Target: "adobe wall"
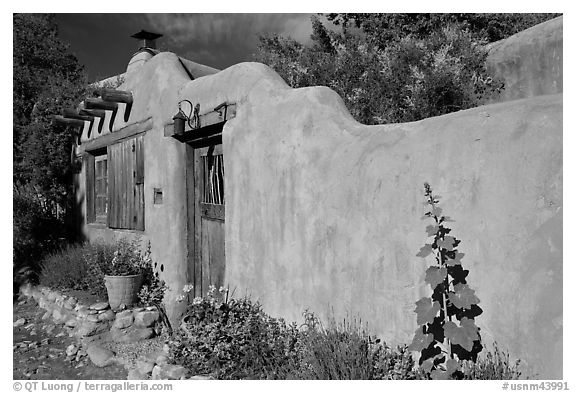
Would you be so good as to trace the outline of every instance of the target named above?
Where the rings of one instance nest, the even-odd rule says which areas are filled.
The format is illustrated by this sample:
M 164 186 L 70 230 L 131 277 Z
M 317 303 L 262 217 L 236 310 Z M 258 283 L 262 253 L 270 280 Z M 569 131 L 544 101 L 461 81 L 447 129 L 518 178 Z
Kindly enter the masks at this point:
M 561 93 L 563 89 L 563 17 L 558 17 L 527 29 L 508 38 L 488 45 L 489 53 L 486 61 L 487 67 L 490 72 L 505 83 L 505 89 L 499 96 L 494 98 L 492 102 L 501 102 L 543 95 Z
M 417 326 L 413 303 L 430 291 L 424 284 L 424 269 L 434 261 L 414 257 L 427 238 L 425 233 L 423 184 L 426 180 L 441 197 L 441 206 L 454 220 L 453 233 L 463 241 L 459 249 L 466 254 L 462 264 L 470 270 L 469 283 L 476 290 L 485 313 L 477 319 L 485 344 L 495 340 L 504 348 L 527 362 L 530 372 L 537 372 L 541 378 L 561 378 L 562 365 L 562 95 L 554 95 L 487 106 L 412 123 L 380 126 L 364 126 L 352 120 L 338 94 L 325 87 L 291 89 L 270 69 L 258 63 L 241 63 L 210 77 L 189 82 L 180 95 L 209 108 L 222 101 L 237 102 L 237 116 L 224 126 L 223 143 L 226 171 L 226 280 L 238 295 L 247 293 L 262 302 L 267 313 L 300 322 L 303 310 L 311 309 L 327 320 L 332 312 L 337 319 L 356 317 L 369 324 L 369 329 L 391 343 L 409 343 Z
M 90 241 L 100 240 L 111 242 L 119 238 L 140 238 L 144 247 L 150 241 L 153 261 L 157 262 L 161 277 L 170 287 L 164 299 L 168 315 L 175 324 L 185 304 L 174 301 L 188 280 L 186 262 L 188 249 L 187 242 L 187 229 L 184 145 L 172 138 L 164 138 L 164 126 L 177 110 L 177 92 L 190 78 L 177 56 L 171 53 L 166 53 L 149 59 L 137 68 L 132 69 L 124 75 L 125 79 L 119 89 L 133 92 L 134 102 L 128 122 L 123 122 L 125 105 L 120 103 L 113 130 L 118 133 L 127 126 L 136 126 L 150 129 L 144 133 L 144 205 L 145 231 L 109 229 L 103 224 L 82 224 L 83 235 Z M 79 176 L 77 197 L 85 213 L 85 170 Z M 154 204 L 153 200 L 154 188 L 163 189 L 163 204 Z M 108 134 L 109 111 L 108 110 L 102 134 L 93 136 L 97 138 Z M 87 136 L 87 125 L 82 135 Z M 84 137 L 84 147 L 88 140 Z
M 184 144 L 163 135 L 163 128 L 177 111 L 177 102 L 184 98 L 211 109 L 223 102 L 237 103 L 236 117 L 225 124 L 222 138 L 226 173 L 226 281 L 240 295 L 247 293 L 262 301 L 266 312 L 298 322 L 305 308 L 316 312 L 326 321 L 333 311 L 335 318 L 357 317 L 370 324 L 369 329 L 390 343 L 410 343 L 416 324 L 413 303 L 430 291 L 424 284 L 424 271 L 430 263 L 414 256 L 426 241 L 422 184 L 427 180 L 441 197 L 441 207 L 454 219 L 453 232 L 462 241 L 463 265 L 470 270 L 469 283 L 476 291 L 485 313 L 477 319 L 485 343 L 495 340 L 514 357 L 521 357 L 542 379 L 561 378 L 562 360 L 562 95 L 551 95 L 487 106 L 412 123 L 368 127 L 355 122 L 336 93 L 325 87 L 290 89 L 274 71 L 259 63 L 242 63 L 212 75 L 190 81 L 176 55 L 164 52 L 153 57 L 120 89 L 133 90 L 135 101 L 131 123 L 152 117 L 153 127 L 145 136 L 145 236 L 152 241 L 152 257 L 166 266 L 162 275 L 172 289 L 164 300 L 171 316 L 178 316 L 177 291 L 187 282 L 186 207 Z M 164 205 L 152 205 L 153 187 L 164 188 Z M 91 229 L 90 236 L 111 230 Z

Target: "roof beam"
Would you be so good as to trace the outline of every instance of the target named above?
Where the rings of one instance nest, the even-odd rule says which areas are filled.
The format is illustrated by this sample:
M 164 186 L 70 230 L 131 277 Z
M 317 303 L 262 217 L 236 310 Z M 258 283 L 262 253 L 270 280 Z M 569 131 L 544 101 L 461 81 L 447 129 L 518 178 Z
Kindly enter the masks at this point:
M 103 100 L 107 102 L 124 103 L 126 104 L 124 115 L 124 122 L 128 122 L 133 102 L 133 97 L 132 92 L 113 89 L 108 89 L 104 88 L 99 90 L 99 92 Z

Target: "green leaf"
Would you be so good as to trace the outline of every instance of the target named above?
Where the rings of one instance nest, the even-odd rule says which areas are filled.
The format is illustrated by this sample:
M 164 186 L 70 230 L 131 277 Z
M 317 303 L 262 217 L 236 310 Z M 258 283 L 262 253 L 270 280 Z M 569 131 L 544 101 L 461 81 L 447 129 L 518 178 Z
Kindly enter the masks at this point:
M 435 301 L 433 302 L 429 297 L 425 297 L 417 301 L 415 311 L 417 315 L 417 323 L 420 325 L 433 322 L 434 319 L 440 310 L 441 307 L 439 302 Z
M 446 279 L 447 273 L 447 267 L 430 266 L 426 271 L 425 282 L 430 284 L 433 290 L 435 289 L 437 285 L 441 283 Z
M 472 351 L 474 341 L 479 340 L 478 327 L 475 325 L 473 320 L 467 318 L 463 318 L 460 322 L 460 327 L 456 325 L 456 323 L 449 321 L 445 323 L 444 328 L 446 336 L 453 344 L 457 344 L 461 346 L 468 351 Z
M 475 291 L 466 284 L 458 284 L 454 285 L 454 292 L 449 292 L 449 301 L 457 307 L 463 309 L 469 309 L 472 305 L 477 304 L 480 302 L 479 298 L 475 295 Z
M 460 265 L 462 259 L 465 254 L 464 253 L 456 252 L 454 258 L 451 258 L 448 254 L 447 257 L 445 260 L 447 266 L 451 266 Z
M 424 258 L 429 255 L 432 251 L 432 245 L 430 244 L 425 244 L 420 250 L 416 256 Z
M 460 369 L 460 366 L 458 361 L 454 359 L 448 359 L 444 365 L 437 365 L 441 367 L 431 372 L 431 378 L 435 380 L 447 380 L 451 378 L 452 374 Z
M 420 351 L 428 347 L 433 341 L 433 336 L 430 334 L 424 334 L 420 326 L 415 332 L 412 342 L 408 347 L 408 351 Z
M 428 235 L 428 236 L 432 236 L 436 235 L 437 231 L 438 231 L 439 227 L 438 225 L 429 225 L 426 227 L 426 231 Z
M 439 247 L 443 248 L 448 251 L 452 251 L 454 248 L 454 244 L 456 240 L 454 237 L 450 236 L 445 236 L 443 240 L 441 240 L 437 243 Z

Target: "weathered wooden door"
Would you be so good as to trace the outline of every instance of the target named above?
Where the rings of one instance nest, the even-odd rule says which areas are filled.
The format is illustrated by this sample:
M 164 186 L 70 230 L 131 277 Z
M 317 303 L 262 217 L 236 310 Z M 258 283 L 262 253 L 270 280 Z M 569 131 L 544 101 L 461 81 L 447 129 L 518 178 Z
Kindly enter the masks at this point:
M 224 285 L 225 263 L 225 252 L 224 247 L 225 233 L 224 220 L 225 216 L 224 163 L 221 144 L 218 145 L 194 149 L 193 157 L 194 179 L 194 265 L 193 270 L 194 296 L 205 296 L 210 285 L 214 285 L 217 290 Z

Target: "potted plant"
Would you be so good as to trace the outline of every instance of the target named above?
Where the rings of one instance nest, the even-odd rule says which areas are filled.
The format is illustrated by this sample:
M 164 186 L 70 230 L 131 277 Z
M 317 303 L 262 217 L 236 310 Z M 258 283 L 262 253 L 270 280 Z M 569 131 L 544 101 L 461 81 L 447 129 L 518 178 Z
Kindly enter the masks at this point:
M 104 278 L 107 291 L 109 304 L 112 309 L 117 309 L 123 306 L 129 306 L 133 304 L 137 301 L 137 295 L 141 285 L 146 262 L 139 249 L 137 241 L 129 242 L 123 239 L 118 242 L 111 261 L 104 266 Z

